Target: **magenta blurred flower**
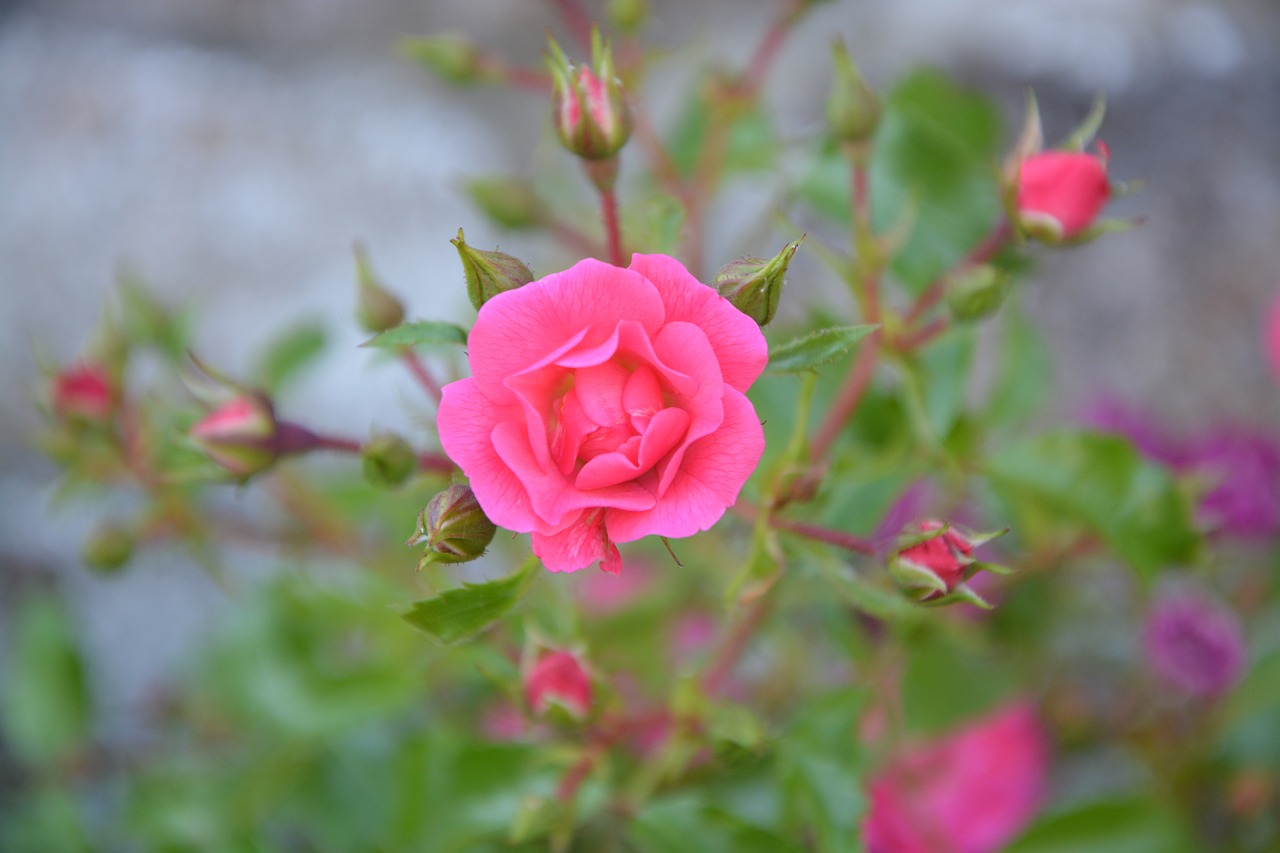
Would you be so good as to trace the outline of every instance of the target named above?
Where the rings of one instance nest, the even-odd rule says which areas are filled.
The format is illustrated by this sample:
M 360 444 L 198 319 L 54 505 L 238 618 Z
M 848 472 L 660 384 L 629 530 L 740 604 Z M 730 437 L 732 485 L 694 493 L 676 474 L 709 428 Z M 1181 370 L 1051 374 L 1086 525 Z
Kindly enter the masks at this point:
M 555 651 L 545 655 L 534 665 L 525 678 L 525 694 L 527 703 L 534 714 L 540 716 L 545 714 L 552 705 L 560 706 L 575 720 L 585 719 L 591 708 L 593 692 L 590 677 L 576 656 L 569 651 Z
M 1184 463 L 1186 452 L 1179 442 L 1165 432 L 1150 414 L 1113 396 L 1106 396 L 1099 399 L 1086 408 L 1082 417 L 1084 423 L 1102 432 L 1112 433 L 1128 438 L 1142 455 L 1150 459 L 1175 468 Z
M 865 839 L 869 853 L 992 853 L 1010 842 L 1036 814 L 1044 799 L 1049 758 L 1048 740 L 1030 705 L 1020 704 L 1005 708 L 939 740 L 913 747 L 882 769 L 869 781 L 870 809 L 865 825 Z
M 1272 303 L 1267 313 L 1263 335 L 1266 352 L 1270 365 L 1277 379 L 1280 380 L 1280 295 Z
M 1161 594 L 1152 606 L 1145 626 L 1143 640 L 1148 662 L 1160 679 L 1172 687 L 1193 696 L 1210 698 L 1226 694 L 1240 678 L 1246 662 L 1246 646 L 1242 628 L 1235 614 L 1222 603 L 1204 593 L 1188 591 Z
M 1280 448 L 1270 437 L 1242 429 L 1221 429 L 1208 435 L 1191 449 L 1184 467 L 1201 475 L 1210 482 L 1211 488 L 1200 500 L 1201 519 L 1212 528 L 1245 537 L 1263 537 L 1273 535 L 1280 529 Z

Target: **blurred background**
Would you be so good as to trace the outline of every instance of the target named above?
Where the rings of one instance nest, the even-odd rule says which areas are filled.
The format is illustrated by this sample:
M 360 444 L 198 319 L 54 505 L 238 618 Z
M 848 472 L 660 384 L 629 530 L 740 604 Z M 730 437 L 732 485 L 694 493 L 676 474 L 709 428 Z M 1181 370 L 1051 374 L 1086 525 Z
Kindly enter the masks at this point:
M 123 270 L 142 279 L 172 304 L 194 307 L 199 353 L 234 372 L 274 331 L 301 318 L 318 318 L 331 331 L 331 354 L 283 404 L 329 430 L 363 436 L 372 424 L 403 427 L 411 380 L 370 366 L 352 321 L 352 241 L 363 240 L 384 280 L 408 302 L 410 317 L 459 318 L 469 311 L 450 237 L 463 225 L 470 243 L 523 255 L 539 273 L 569 260 L 535 241 L 499 232 L 468 205 L 459 189 L 467 175 L 529 173 L 564 155 L 549 141 L 546 102 L 540 95 L 485 88 L 453 89 L 394 52 L 399 36 L 447 31 L 460 32 L 518 65 L 539 66 L 547 32 L 564 35 L 548 4 L 527 0 L 0 0 L 0 395 L 0 616 L 0 667 L 12 602 L 29 589 L 55 585 L 70 604 L 97 698 L 96 734 L 107 744 L 146 741 L 140 707 L 175 672 L 227 602 L 205 574 L 172 554 L 148 554 L 122 578 L 100 579 L 79 566 L 79 542 L 93 520 L 75 509 L 50 510 L 51 465 L 32 449 L 39 357 L 60 365 L 74 359 Z M 1146 182 L 1143 190 L 1111 205 L 1112 216 L 1146 218 L 1142 227 L 1068 253 L 1046 252 L 1025 304 L 1057 357 L 1060 390 L 1053 416 L 1070 420 L 1104 392 L 1130 399 L 1181 431 L 1234 422 L 1275 432 L 1280 394 L 1260 349 L 1261 316 L 1280 291 L 1280 6 L 1269 0 L 865 0 L 817 6 L 784 47 L 766 90 L 788 137 L 802 137 L 820 122 L 829 74 L 827 43 L 840 34 L 870 81 L 883 86 L 919 64 L 939 66 L 1001 103 L 1010 140 L 1020 124 L 1025 88 L 1036 88 L 1050 143 L 1068 134 L 1102 92 L 1110 108 L 1100 136 L 1111 148 L 1114 179 Z M 681 52 L 657 68 L 646 96 L 663 128 L 674 119 L 689 72 L 715 63 L 740 64 L 777 10 L 767 0 L 653 1 L 647 40 Z M 753 246 L 741 246 L 742 208 L 768 204 L 765 190 L 737 187 L 713 226 L 708 254 L 712 269 Z M 788 299 L 806 296 L 805 266 L 797 266 Z

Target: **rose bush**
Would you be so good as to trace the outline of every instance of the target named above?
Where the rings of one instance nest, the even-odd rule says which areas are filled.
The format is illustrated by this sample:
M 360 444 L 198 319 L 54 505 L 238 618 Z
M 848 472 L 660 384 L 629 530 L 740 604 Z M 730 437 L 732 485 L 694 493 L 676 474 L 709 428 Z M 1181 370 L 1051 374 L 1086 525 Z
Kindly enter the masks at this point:
M 682 537 L 710 528 L 732 504 L 764 452 L 763 429 L 745 393 L 767 363 L 767 345 L 758 325 L 668 256 L 636 254 L 626 270 L 591 259 L 485 302 L 467 342 L 472 377 L 445 386 L 437 424 L 444 450 L 465 472 L 480 504 L 497 526 L 532 534 L 533 551 L 551 571 L 575 571 L 599 560 L 604 571 L 620 571 L 620 556 L 615 544 L 651 535 Z

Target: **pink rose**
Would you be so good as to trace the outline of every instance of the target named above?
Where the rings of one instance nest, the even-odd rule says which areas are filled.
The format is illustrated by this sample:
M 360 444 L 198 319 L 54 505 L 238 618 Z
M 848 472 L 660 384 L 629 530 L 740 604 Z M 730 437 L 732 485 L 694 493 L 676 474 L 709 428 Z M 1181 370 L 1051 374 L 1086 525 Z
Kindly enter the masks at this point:
M 567 651 L 556 651 L 543 656 L 529 672 L 525 680 L 525 694 L 527 703 L 534 714 L 541 716 L 554 704 L 563 708 L 576 720 L 585 719 L 590 709 L 593 693 L 590 677 L 574 655 Z
M 1055 240 L 1071 239 L 1093 223 L 1109 199 L 1111 191 L 1106 169 L 1106 151 L 1104 147 L 1100 156 L 1082 152 L 1048 151 L 1030 156 L 1021 162 L 1017 198 L 1018 217 L 1023 227 L 1033 233 L 1044 232 Z
M 473 377 L 446 385 L 437 423 L 444 450 L 466 473 L 480 505 L 498 526 L 532 534 L 533 550 L 551 571 L 575 571 L 600 560 L 605 571 L 618 572 L 621 558 L 615 544 L 647 536 L 686 537 L 712 526 L 735 500 L 763 453 L 763 430 L 745 393 L 767 362 L 767 344 L 757 325 L 668 256 L 636 254 L 627 270 L 591 260 L 490 299 L 481 309 L 467 344 Z
M 54 411 L 62 420 L 79 419 L 87 421 L 104 421 L 110 418 L 116 402 L 116 393 L 111 381 L 105 370 L 95 364 L 83 363 L 58 373 L 53 379 L 51 397 Z
M 869 784 L 870 808 L 864 829 L 868 853 L 993 853 L 1009 843 L 1034 816 L 1043 801 L 1049 756 L 1046 737 L 1030 707 L 1018 704 L 978 721 L 942 739 L 910 749 L 875 774 Z

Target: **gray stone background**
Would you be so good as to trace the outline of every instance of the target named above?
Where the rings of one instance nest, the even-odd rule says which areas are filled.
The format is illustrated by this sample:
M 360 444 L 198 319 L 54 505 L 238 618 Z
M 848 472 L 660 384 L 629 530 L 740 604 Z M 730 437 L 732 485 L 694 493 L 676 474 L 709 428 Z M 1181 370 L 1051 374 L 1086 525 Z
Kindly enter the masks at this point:
M 472 243 L 535 253 L 543 250 L 490 230 L 456 191 L 465 174 L 527 170 L 551 157 L 542 98 L 496 91 L 449 89 L 393 54 L 398 36 L 455 29 L 523 64 L 538 64 L 546 30 L 564 35 L 545 2 L 514 0 L 0 0 L 0 400 L 0 611 L 29 578 L 54 575 L 78 612 L 110 730 L 128 737 L 140 698 L 179 662 L 224 602 L 201 573 L 170 555 L 153 553 L 117 580 L 99 580 L 78 567 L 78 542 L 92 520 L 90 505 L 50 511 L 52 468 L 30 448 L 39 421 L 30 402 L 38 384 L 32 345 L 64 362 L 74 358 L 123 266 L 141 274 L 170 300 L 197 308 L 199 352 L 233 371 L 275 330 L 300 317 L 324 318 L 334 334 L 333 354 L 289 403 L 316 424 L 360 436 L 373 424 L 401 426 L 414 389 L 398 372 L 372 369 L 350 321 L 352 239 L 365 240 L 379 270 L 420 316 L 467 316 L 457 263 L 447 239 L 462 224 Z M 1186 429 L 1229 420 L 1272 428 L 1280 414 L 1280 392 L 1261 355 L 1260 318 L 1280 286 L 1280 8 L 1269 0 L 868 0 L 820 5 L 787 43 L 766 93 L 787 125 L 801 130 L 819 120 L 827 79 L 827 42 L 840 33 L 871 80 L 883 84 L 922 62 L 941 66 L 999 99 L 1015 129 L 1026 85 L 1037 87 L 1051 140 L 1067 133 L 1100 90 L 1111 106 L 1104 130 L 1117 180 L 1147 179 L 1146 191 L 1112 205 L 1113 215 L 1150 217 L 1137 231 L 1066 254 L 1047 255 L 1027 303 L 1060 362 L 1057 416 L 1066 417 L 1104 388 L 1125 395 Z M 663 67 L 649 93 L 660 122 L 677 108 L 683 71 L 748 53 L 777 6 L 765 0 L 653 0 L 652 43 L 687 51 Z M 736 223 L 727 205 L 709 256 L 726 261 Z

